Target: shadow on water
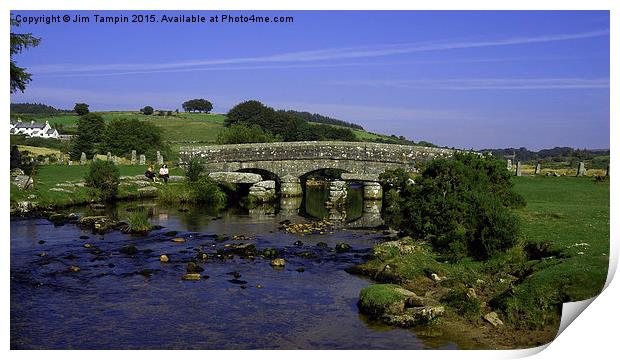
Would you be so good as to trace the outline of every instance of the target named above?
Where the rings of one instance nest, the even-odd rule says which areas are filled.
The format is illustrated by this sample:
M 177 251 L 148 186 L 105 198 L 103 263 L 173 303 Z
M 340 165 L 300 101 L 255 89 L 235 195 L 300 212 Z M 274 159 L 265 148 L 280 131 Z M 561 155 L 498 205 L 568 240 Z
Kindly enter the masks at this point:
M 456 348 L 455 343 L 440 337 L 419 337 L 412 331 L 388 327 L 369 321 L 359 314 L 356 305 L 360 289 L 369 284 L 368 280 L 348 274 L 344 269 L 364 261 L 364 257 L 381 239 L 377 232 L 344 230 L 302 236 L 286 233 L 278 229 L 282 220 L 305 221 L 299 214 L 301 200 L 284 199 L 279 206 L 261 206 L 254 209 L 230 208 L 218 211 L 201 206 L 192 207 L 162 206 L 154 202 L 126 203 L 105 210 L 72 209 L 84 215 L 108 215 L 124 221 L 133 210 L 146 211 L 152 224 L 163 227 L 142 237 L 113 231 L 99 236 L 70 224 L 56 227 L 46 219 L 11 219 L 11 349 L 345 349 L 393 349 Z M 221 257 L 226 250 L 242 243 L 254 244 L 258 253 L 267 248 L 274 248 L 287 262 L 283 269 L 272 268 L 266 258 L 239 254 Z M 204 270 L 201 281 L 182 281 L 188 263 L 204 252 L 209 259 L 198 263 Z M 321 215 L 318 204 L 323 199 L 317 194 L 306 198 L 306 212 Z M 339 242 L 348 242 L 352 247 L 352 252 L 340 254 L 332 249 Z M 137 252 L 128 254 L 120 250 L 127 245 L 135 245 Z M 163 264 L 158 258 L 165 253 L 171 261 Z M 186 242 L 173 242 L 173 237 L 182 237 Z M 328 247 L 316 246 L 320 242 L 328 243 Z M 72 265 L 80 271 L 70 271 Z

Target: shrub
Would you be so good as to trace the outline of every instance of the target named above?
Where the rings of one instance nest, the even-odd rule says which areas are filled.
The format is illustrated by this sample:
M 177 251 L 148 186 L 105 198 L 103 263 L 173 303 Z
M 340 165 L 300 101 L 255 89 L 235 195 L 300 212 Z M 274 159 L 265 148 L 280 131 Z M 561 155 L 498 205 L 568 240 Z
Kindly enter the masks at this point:
M 255 124 L 250 126 L 242 124 L 235 124 L 223 130 L 218 134 L 217 141 L 218 144 L 231 144 L 254 143 L 262 143 L 279 141 L 281 139 L 264 130 L 259 126 Z
M 174 204 L 178 203 L 185 204 L 205 204 L 212 208 L 219 208 L 225 205 L 227 199 L 226 195 L 218 186 L 215 182 L 208 178 L 203 176 L 199 180 L 192 182 L 188 182 L 177 185 L 164 187 L 160 190 L 159 199 L 162 203 L 167 203 Z
M 466 256 L 471 256 L 481 259 L 487 259 L 510 248 L 516 244 L 519 232 L 517 217 L 508 208 L 525 205 L 524 199 L 513 191 L 509 173 L 501 163 L 491 156 L 481 156 L 469 153 L 456 153 L 452 159 L 435 159 L 428 164 L 414 182 L 404 170 L 390 171 L 382 174 L 381 178 L 386 191 L 384 216 L 388 224 L 415 238 L 427 240 L 449 260 L 455 261 Z
M 128 217 L 128 222 L 127 231 L 133 233 L 144 233 L 149 231 L 153 228 L 149 222 L 148 215 L 145 211 L 137 211 L 129 214 Z
M 204 167 L 200 160 L 196 158 L 191 158 L 189 161 L 185 170 L 185 176 L 187 183 L 191 183 L 195 182 L 199 180 L 204 170 Z
M 112 163 L 107 161 L 94 161 L 90 166 L 89 171 L 85 178 L 86 185 L 96 191 L 97 195 L 103 200 L 110 200 L 116 197 L 118 192 L 119 178 L 119 168 Z

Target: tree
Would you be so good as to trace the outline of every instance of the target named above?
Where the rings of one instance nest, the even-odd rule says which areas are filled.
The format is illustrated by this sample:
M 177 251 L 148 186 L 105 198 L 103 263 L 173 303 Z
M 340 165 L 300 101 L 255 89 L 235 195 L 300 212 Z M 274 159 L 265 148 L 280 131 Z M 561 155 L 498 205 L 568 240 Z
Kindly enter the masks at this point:
M 74 107 L 74 111 L 80 116 L 85 115 L 89 113 L 89 105 L 85 103 L 76 103 Z
M 105 123 L 102 117 L 97 114 L 90 113 L 80 117 L 77 126 L 77 135 L 72 142 L 70 154 L 72 160 L 76 160 L 80 159 L 81 153 L 84 152 L 88 157 L 92 157 L 94 154 L 98 144 L 101 140 L 102 133 L 105 128 Z
M 160 128 L 147 121 L 140 121 L 136 119 L 119 119 L 111 122 L 106 126 L 101 138 L 101 143 L 100 148 L 102 152 L 111 152 L 118 155 L 129 155 L 133 149 L 141 154 L 145 154 L 150 158 L 155 158 L 156 151 L 167 151 L 166 145 L 164 144 Z
M 146 106 L 140 111 L 145 115 L 152 115 L 154 111 L 154 109 L 150 106 Z
M 41 40 L 42 39 L 33 37 L 31 33 L 16 33 L 10 32 L 10 93 L 14 93 L 19 90 L 19 91 L 24 92 L 26 86 L 31 80 L 31 74 L 26 72 L 26 69 L 17 66 L 13 59 L 13 55 L 19 54 L 24 50 L 29 48 L 38 46 Z M 13 26 L 18 27 L 20 23 L 11 18 L 10 25 Z
M 188 112 L 192 112 L 197 111 L 201 113 L 203 112 L 207 113 L 211 111 L 213 107 L 212 103 L 209 101 L 205 99 L 194 99 L 186 101 L 182 105 L 184 111 Z
M 110 200 L 116 197 L 120 180 L 120 175 L 118 167 L 111 162 L 96 160 L 90 166 L 89 171 L 85 178 L 86 185 L 96 191 L 102 200 Z
M 266 106 L 260 102 L 255 100 L 250 100 L 238 104 L 229 110 L 227 114 L 227 118 L 225 121 L 225 126 L 228 127 L 234 124 L 244 124 L 249 125 L 256 124 L 264 128 L 273 118 L 276 112 L 271 108 Z
M 10 157 L 10 169 L 19 168 L 21 164 L 21 155 L 16 145 L 12 145 L 14 146 L 11 146 Z

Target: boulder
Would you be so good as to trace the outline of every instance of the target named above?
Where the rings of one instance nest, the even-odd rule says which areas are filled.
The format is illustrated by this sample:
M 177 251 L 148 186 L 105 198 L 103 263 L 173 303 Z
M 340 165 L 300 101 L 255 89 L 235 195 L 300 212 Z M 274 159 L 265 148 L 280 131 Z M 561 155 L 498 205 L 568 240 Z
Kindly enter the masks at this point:
M 166 255 L 164 254 L 160 256 L 160 262 L 165 263 L 169 262 L 169 257 Z
M 12 182 L 16 185 L 17 185 L 20 190 L 23 190 L 27 188 L 32 186 L 34 183 L 33 179 L 30 176 L 26 175 L 17 175 L 13 177 Z
M 490 312 L 483 316 L 484 319 L 495 327 L 499 326 L 504 325 L 504 324 L 497 314 L 496 312 Z
M 138 188 L 137 191 L 142 195 L 149 194 L 147 195 L 152 195 L 157 194 L 158 190 L 159 189 L 153 186 L 145 186 L 147 187 Z
M 212 180 L 217 182 L 228 183 L 250 184 L 254 184 L 262 181 L 263 180 L 261 175 L 252 173 L 232 172 L 213 172 L 208 175 Z

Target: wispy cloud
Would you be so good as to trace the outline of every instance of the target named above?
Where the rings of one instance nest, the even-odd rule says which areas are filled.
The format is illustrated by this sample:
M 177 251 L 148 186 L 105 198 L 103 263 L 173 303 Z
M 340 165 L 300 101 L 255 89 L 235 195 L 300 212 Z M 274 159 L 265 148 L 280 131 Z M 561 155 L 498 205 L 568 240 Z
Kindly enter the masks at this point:
M 467 41 L 453 41 L 418 43 L 381 45 L 357 47 L 346 47 L 284 53 L 271 55 L 214 59 L 203 59 L 162 63 L 129 63 L 107 64 L 63 64 L 32 65 L 28 68 L 33 72 L 39 74 L 66 73 L 113 72 L 123 72 L 127 73 L 151 71 L 150 72 L 213 66 L 271 63 L 292 63 L 326 61 L 383 57 L 424 52 L 518 45 L 574 40 L 584 39 L 609 35 L 609 29 L 567 34 L 559 34 Z
M 339 81 L 330 82 L 331 85 L 391 87 L 411 89 L 454 90 L 533 90 L 540 89 L 559 90 L 564 89 L 568 90 L 573 89 L 602 89 L 609 88 L 610 84 L 609 79 L 559 78 L 522 78 L 516 79 L 494 78 L 486 78 L 481 79 L 429 79 L 407 80 L 361 80 Z

